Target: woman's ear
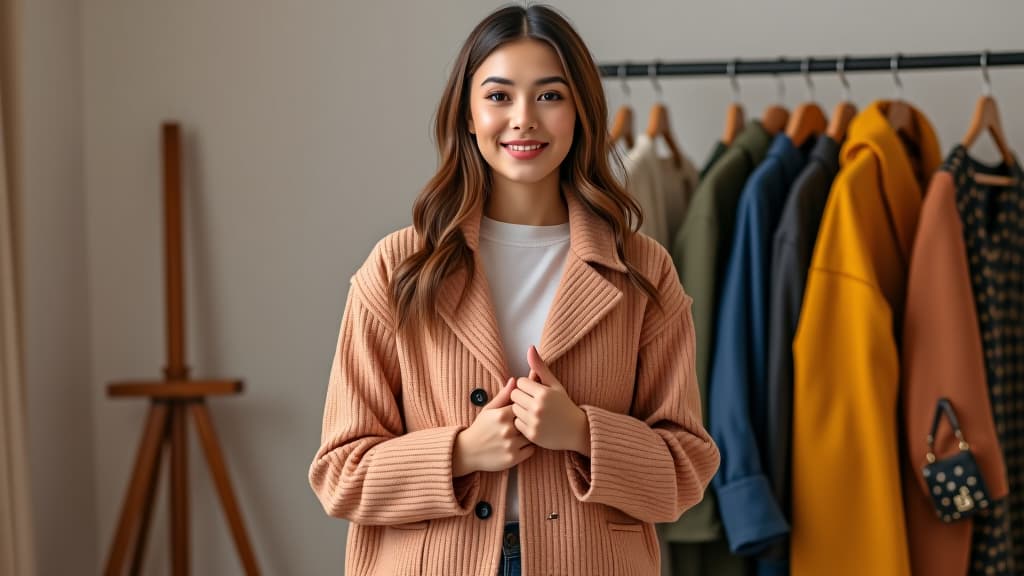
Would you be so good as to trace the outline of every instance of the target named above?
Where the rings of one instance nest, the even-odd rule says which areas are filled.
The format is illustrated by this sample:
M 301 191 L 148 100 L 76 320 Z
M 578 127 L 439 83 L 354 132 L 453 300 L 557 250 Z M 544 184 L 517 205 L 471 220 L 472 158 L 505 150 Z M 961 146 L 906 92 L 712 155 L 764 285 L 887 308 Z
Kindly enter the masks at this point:
M 475 135 L 475 126 L 472 118 L 471 116 L 467 118 L 467 124 L 469 133 Z

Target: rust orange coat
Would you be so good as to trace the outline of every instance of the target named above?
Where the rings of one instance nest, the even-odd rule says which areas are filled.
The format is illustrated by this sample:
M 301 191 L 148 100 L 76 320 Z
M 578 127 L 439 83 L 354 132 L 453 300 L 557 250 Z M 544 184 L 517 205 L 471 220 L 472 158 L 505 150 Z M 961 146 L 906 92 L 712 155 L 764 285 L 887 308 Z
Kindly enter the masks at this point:
M 911 573 L 933 576 L 962 576 L 969 572 L 973 522 L 969 519 L 947 524 L 936 517 L 934 503 L 920 471 L 926 460 L 926 438 L 932 423 L 938 398 L 946 397 L 950 399 L 991 498 L 1004 498 L 1008 492 L 1006 469 L 997 434 L 986 376 L 983 349 L 961 220 L 957 207 L 956 189 L 950 172 L 940 171 L 933 178 L 924 201 L 911 259 L 903 326 L 901 395 L 906 461 L 904 466 L 903 487 L 911 567 Z M 956 453 L 958 444 L 947 420 L 943 419 L 936 436 L 936 455 L 940 458 Z

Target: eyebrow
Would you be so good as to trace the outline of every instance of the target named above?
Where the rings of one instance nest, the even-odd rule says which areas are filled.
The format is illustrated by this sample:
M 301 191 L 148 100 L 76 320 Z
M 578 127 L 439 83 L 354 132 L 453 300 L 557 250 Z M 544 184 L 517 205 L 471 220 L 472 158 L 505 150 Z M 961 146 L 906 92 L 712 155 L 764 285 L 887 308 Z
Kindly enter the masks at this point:
M 561 76 L 550 76 L 541 78 L 534 82 L 534 86 L 538 86 L 555 83 L 560 83 L 568 86 L 567 81 Z M 481 84 L 482 86 L 490 82 L 506 85 L 514 86 L 514 82 L 502 77 L 492 76 L 485 79 Z

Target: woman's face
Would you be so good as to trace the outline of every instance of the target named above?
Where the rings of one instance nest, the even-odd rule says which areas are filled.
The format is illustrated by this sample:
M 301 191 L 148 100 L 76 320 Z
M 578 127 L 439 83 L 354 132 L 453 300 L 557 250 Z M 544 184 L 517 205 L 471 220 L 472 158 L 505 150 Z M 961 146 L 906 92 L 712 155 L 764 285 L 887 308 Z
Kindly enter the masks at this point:
M 540 181 L 557 171 L 571 148 L 576 117 L 576 108 L 568 86 L 565 72 L 555 51 L 546 43 L 531 39 L 524 39 L 504 45 L 490 54 L 474 74 L 471 81 L 469 131 L 475 134 L 478 147 L 487 164 L 492 168 L 495 180 L 504 179 L 517 183 L 532 184 Z

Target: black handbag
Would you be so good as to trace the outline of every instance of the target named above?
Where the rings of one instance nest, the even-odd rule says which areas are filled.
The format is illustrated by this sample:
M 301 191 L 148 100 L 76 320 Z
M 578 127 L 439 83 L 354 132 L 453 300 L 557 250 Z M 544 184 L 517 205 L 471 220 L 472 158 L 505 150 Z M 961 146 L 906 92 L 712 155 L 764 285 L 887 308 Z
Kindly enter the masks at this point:
M 939 398 L 930 432 L 927 438 L 928 450 L 926 456 L 927 462 L 921 470 L 936 508 L 936 514 L 943 522 L 952 523 L 969 517 L 981 510 L 987 509 L 991 504 L 988 492 L 976 462 L 962 433 L 955 411 L 947 398 Z M 938 460 L 934 453 L 934 443 L 935 435 L 943 412 L 949 420 L 959 444 L 959 452 L 955 455 Z

